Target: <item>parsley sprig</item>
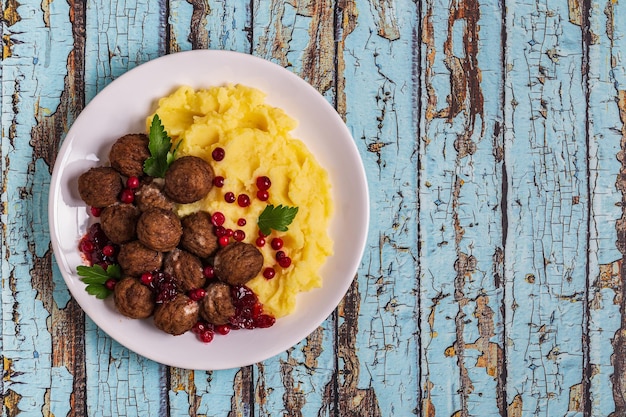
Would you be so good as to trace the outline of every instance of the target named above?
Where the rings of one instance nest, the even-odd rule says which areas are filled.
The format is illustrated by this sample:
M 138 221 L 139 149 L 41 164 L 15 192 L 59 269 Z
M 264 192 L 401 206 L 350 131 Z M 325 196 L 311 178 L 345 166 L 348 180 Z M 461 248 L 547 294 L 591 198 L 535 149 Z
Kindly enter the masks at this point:
M 105 285 L 106 281 L 112 278 L 118 280 L 121 276 L 121 270 L 119 265 L 109 265 L 106 270 L 98 264 L 91 266 L 80 265 L 76 267 L 78 275 L 82 277 L 81 281 L 88 285 L 84 288 L 90 295 L 94 295 L 99 299 L 104 299 L 110 295 L 111 291 Z
M 175 158 L 176 151 L 178 147 L 171 151 L 172 143 L 171 139 L 165 129 L 158 114 L 155 114 L 152 120 L 149 132 L 149 150 L 151 155 L 144 163 L 144 172 L 149 176 L 163 178 L 169 166 Z
M 272 229 L 283 232 L 288 230 L 288 227 L 292 222 L 298 211 L 298 207 L 283 206 L 282 204 L 277 206 L 271 205 L 267 205 L 266 207 L 259 217 L 257 223 L 260 230 L 266 236 L 270 234 Z

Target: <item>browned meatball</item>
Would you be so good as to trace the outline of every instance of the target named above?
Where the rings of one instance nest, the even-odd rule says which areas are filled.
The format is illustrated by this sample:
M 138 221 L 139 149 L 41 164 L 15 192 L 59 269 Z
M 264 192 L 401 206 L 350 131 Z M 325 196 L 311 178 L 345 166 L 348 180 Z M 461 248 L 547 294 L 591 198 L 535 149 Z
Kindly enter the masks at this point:
M 232 285 L 242 285 L 254 277 L 259 273 L 263 266 L 264 259 L 262 253 L 254 245 L 241 242 L 235 242 L 226 246 L 217 252 L 214 259 L 214 271 L 216 276 L 222 281 Z
M 158 305 L 154 313 L 154 322 L 156 327 L 172 335 L 179 335 L 191 330 L 194 325 L 198 320 L 199 316 L 199 307 L 198 303 L 192 300 L 184 294 L 178 293 L 175 298 L 171 300 Z
M 109 154 L 109 158 L 111 166 L 123 175 L 128 177 L 133 176 L 140 177 L 143 173 L 143 169 L 144 161 L 150 157 L 150 152 L 148 147 L 149 141 L 148 136 L 144 134 L 128 134 L 119 138 L 112 146 Z
M 142 184 L 135 193 L 135 203 L 140 211 L 145 211 L 151 208 L 160 208 L 171 211 L 175 209 L 175 203 L 163 193 L 163 182 L 156 179 L 149 183 Z
M 114 204 L 118 201 L 118 196 L 122 190 L 123 186 L 122 179 L 117 171 L 109 167 L 95 167 L 80 175 L 78 179 L 78 189 L 81 199 L 88 205 L 94 207 L 105 207 Z
M 140 242 L 136 240 L 122 245 L 118 255 L 118 262 L 125 274 L 133 276 L 139 276 L 145 272 L 151 272 L 155 270 L 160 269 L 163 261 L 163 254 L 159 252 L 146 247 Z
M 207 322 L 217 325 L 227 324 L 229 320 L 235 313 L 235 307 L 232 300 L 230 290 L 230 286 L 221 282 L 212 282 L 206 289 L 206 295 L 200 303 L 200 314 Z
M 212 187 L 213 183 L 214 173 L 212 168 L 206 161 L 201 158 L 193 156 L 185 156 L 174 161 L 169 167 L 165 175 L 165 193 L 174 201 L 181 204 L 192 203 L 205 197 Z
M 190 290 L 203 287 L 205 283 L 206 279 L 203 274 L 203 266 L 199 258 L 188 252 L 178 249 L 174 249 L 165 256 L 163 270 L 172 276 L 176 285 L 181 291 L 186 292 Z
M 219 248 L 218 239 L 214 232 L 214 227 L 211 221 L 211 216 L 207 212 L 199 211 L 184 217 L 181 221 L 183 229 L 183 234 L 180 243 L 183 248 L 201 258 L 205 258 L 210 256 Z
M 178 244 L 182 235 L 182 228 L 180 219 L 176 214 L 170 211 L 158 208 L 154 208 L 143 212 L 139 218 L 137 225 L 137 238 L 147 247 L 156 251 L 165 252 L 173 250 Z
M 155 298 L 153 292 L 146 286 L 141 283 L 138 279 L 130 277 L 125 277 L 116 284 L 114 288 L 114 302 L 119 312 L 125 316 L 136 319 L 146 318 L 152 315 L 155 307 Z
M 100 218 L 101 227 L 105 234 L 113 243 L 120 244 L 128 242 L 136 239 L 136 225 L 140 212 L 135 206 L 128 204 L 116 204 L 107 207 L 102 210 Z

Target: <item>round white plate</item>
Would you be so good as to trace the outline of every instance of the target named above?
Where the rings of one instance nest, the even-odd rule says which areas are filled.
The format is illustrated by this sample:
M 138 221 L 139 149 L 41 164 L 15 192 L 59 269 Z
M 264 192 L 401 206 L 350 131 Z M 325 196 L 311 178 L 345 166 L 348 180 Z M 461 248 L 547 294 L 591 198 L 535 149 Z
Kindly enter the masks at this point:
M 86 107 L 73 124 L 60 150 L 52 175 L 49 198 L 49 214 L 51 237 L 54 253 L 64 279 L 73 296 L 89 317 L 102 329 L 121 344 L 141 355 L 166 365 L 190 369 L 215 370 L 246 366 L 266 359 L 282 352 L 301 341 L 313 331 L 331 314 L 347 291 L 360 264 L 366 240 L 369 221 L 369 200 L 365 171 L 356 146 L 348 129 L 334 109 L 315 89 L 293 73 L 273 63 L 250 55 L 224 51 L 199 50 L 168 55 L 144 64 L 124 74 L 101 91 Z M 89 295 L 75 268 L 83 263 L 77 247 L 89 224 L 88 209 L 77 193 L 77 178 L 84 170 L 107 163 L 109 148 L 116 139 L 126 133 L 145 131 L 145 119 L 156 107 L 156 101 L 184 84 L 199 89 L 227 83 L 239 83 L 260 89 L 267 94 L 267 103 L 281 108 L 300 122 L 293 135 L 304 142 L 329 174 L 335 208 L 329 231 L 334 243 L 334 255 L 329 257 L 321 272 L 323 287 L 298 295 L 296 312 L 278 320 L 272 328 L 234 331 L 226 336 L 216 336 L 210 344 L 201 343 L 192 332 L 179 336 L 171 336 L 157 329 L 151 319 L 141 320 L 128 319 L 117 312 L 110 296 L 105 302 Z

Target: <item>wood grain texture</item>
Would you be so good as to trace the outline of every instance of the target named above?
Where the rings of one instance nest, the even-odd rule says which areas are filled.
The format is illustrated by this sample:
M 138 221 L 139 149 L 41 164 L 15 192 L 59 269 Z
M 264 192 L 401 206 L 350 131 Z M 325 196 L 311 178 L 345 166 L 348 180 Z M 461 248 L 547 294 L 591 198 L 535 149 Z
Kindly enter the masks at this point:
M 626 416 L 626 219 L 626 64 L 626 4 L 611 0 L 483 1 L 308 0 L 227 2 L 223 0 L 96 1 L 8 0 L 2 1 L 1 117 L 1 225 L 2 401 L 0 415 L 111 416 L 424 416 L 428 417 L 505 416 Z M 167 53 L 202 48 L 224 49 L 256 54 L 286 67 L 312 84 L 338 111 L 353 134 L 368 174 L 372 215 L 366 250 L 353 284 L 337 310 L 305 340 L 268 361 L 239 369 L 209 372 L 168 368 L 129 352 L 95 326 L 72 299 L 54 262 L 47 229 L 47 196 L 51 170 L 64 135 L 84 106 L 112 80 L 142 63 Z

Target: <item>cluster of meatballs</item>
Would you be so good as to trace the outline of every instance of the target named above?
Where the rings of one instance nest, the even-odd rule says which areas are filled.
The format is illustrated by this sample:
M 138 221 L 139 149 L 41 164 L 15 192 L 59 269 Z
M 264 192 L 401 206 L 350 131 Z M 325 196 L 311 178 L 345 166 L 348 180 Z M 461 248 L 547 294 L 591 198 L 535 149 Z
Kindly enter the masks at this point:
M 110 166 L 93 167 L 78 177 L 78 190 L 81 198 L 88 206 L 100 208 L 100 226 L 110 241 L 119 246 L 117 261 L 122 271 L 122 278 L 114 285 L 113 294 L 116 308 L 125 316 L 139 319 L 153 316 L 156 327 L 172 335 L 180 335 L 190 330 L 201 319 L 214 325 L 225 325 L 236 314 L 230 288 L 243 285 L 258 274 L 263 266 L 263 254 L 253 245 L 242 242 L 233 242 L 221 248 L 215 235 L 210 213 L 199 211 L 181 218 L 175 212 L 176 204 L 192 203 L 205 197 L 213 186 L 214 171 L 204 159 L 192 156 L 179 157 L 169 166 L 163 179 L 146 176 L 143 170 L 145 160 L 150 157 L 148 136 L 141 134 L 130 134 L 121 137 L 113 145 L 109 154 Z M 159 297 L 157 286 L 147 280 L 160 275 L 169 277 L 175 291 L 168 297 Z M 124 178 L 140 179 L 131 202 L 119 201 L 125 191 Z M 205 271 L 207 265 L 212 266 L 215 279 L 207 278 Z M 196 297 L 199 288 L 204 296 Z

